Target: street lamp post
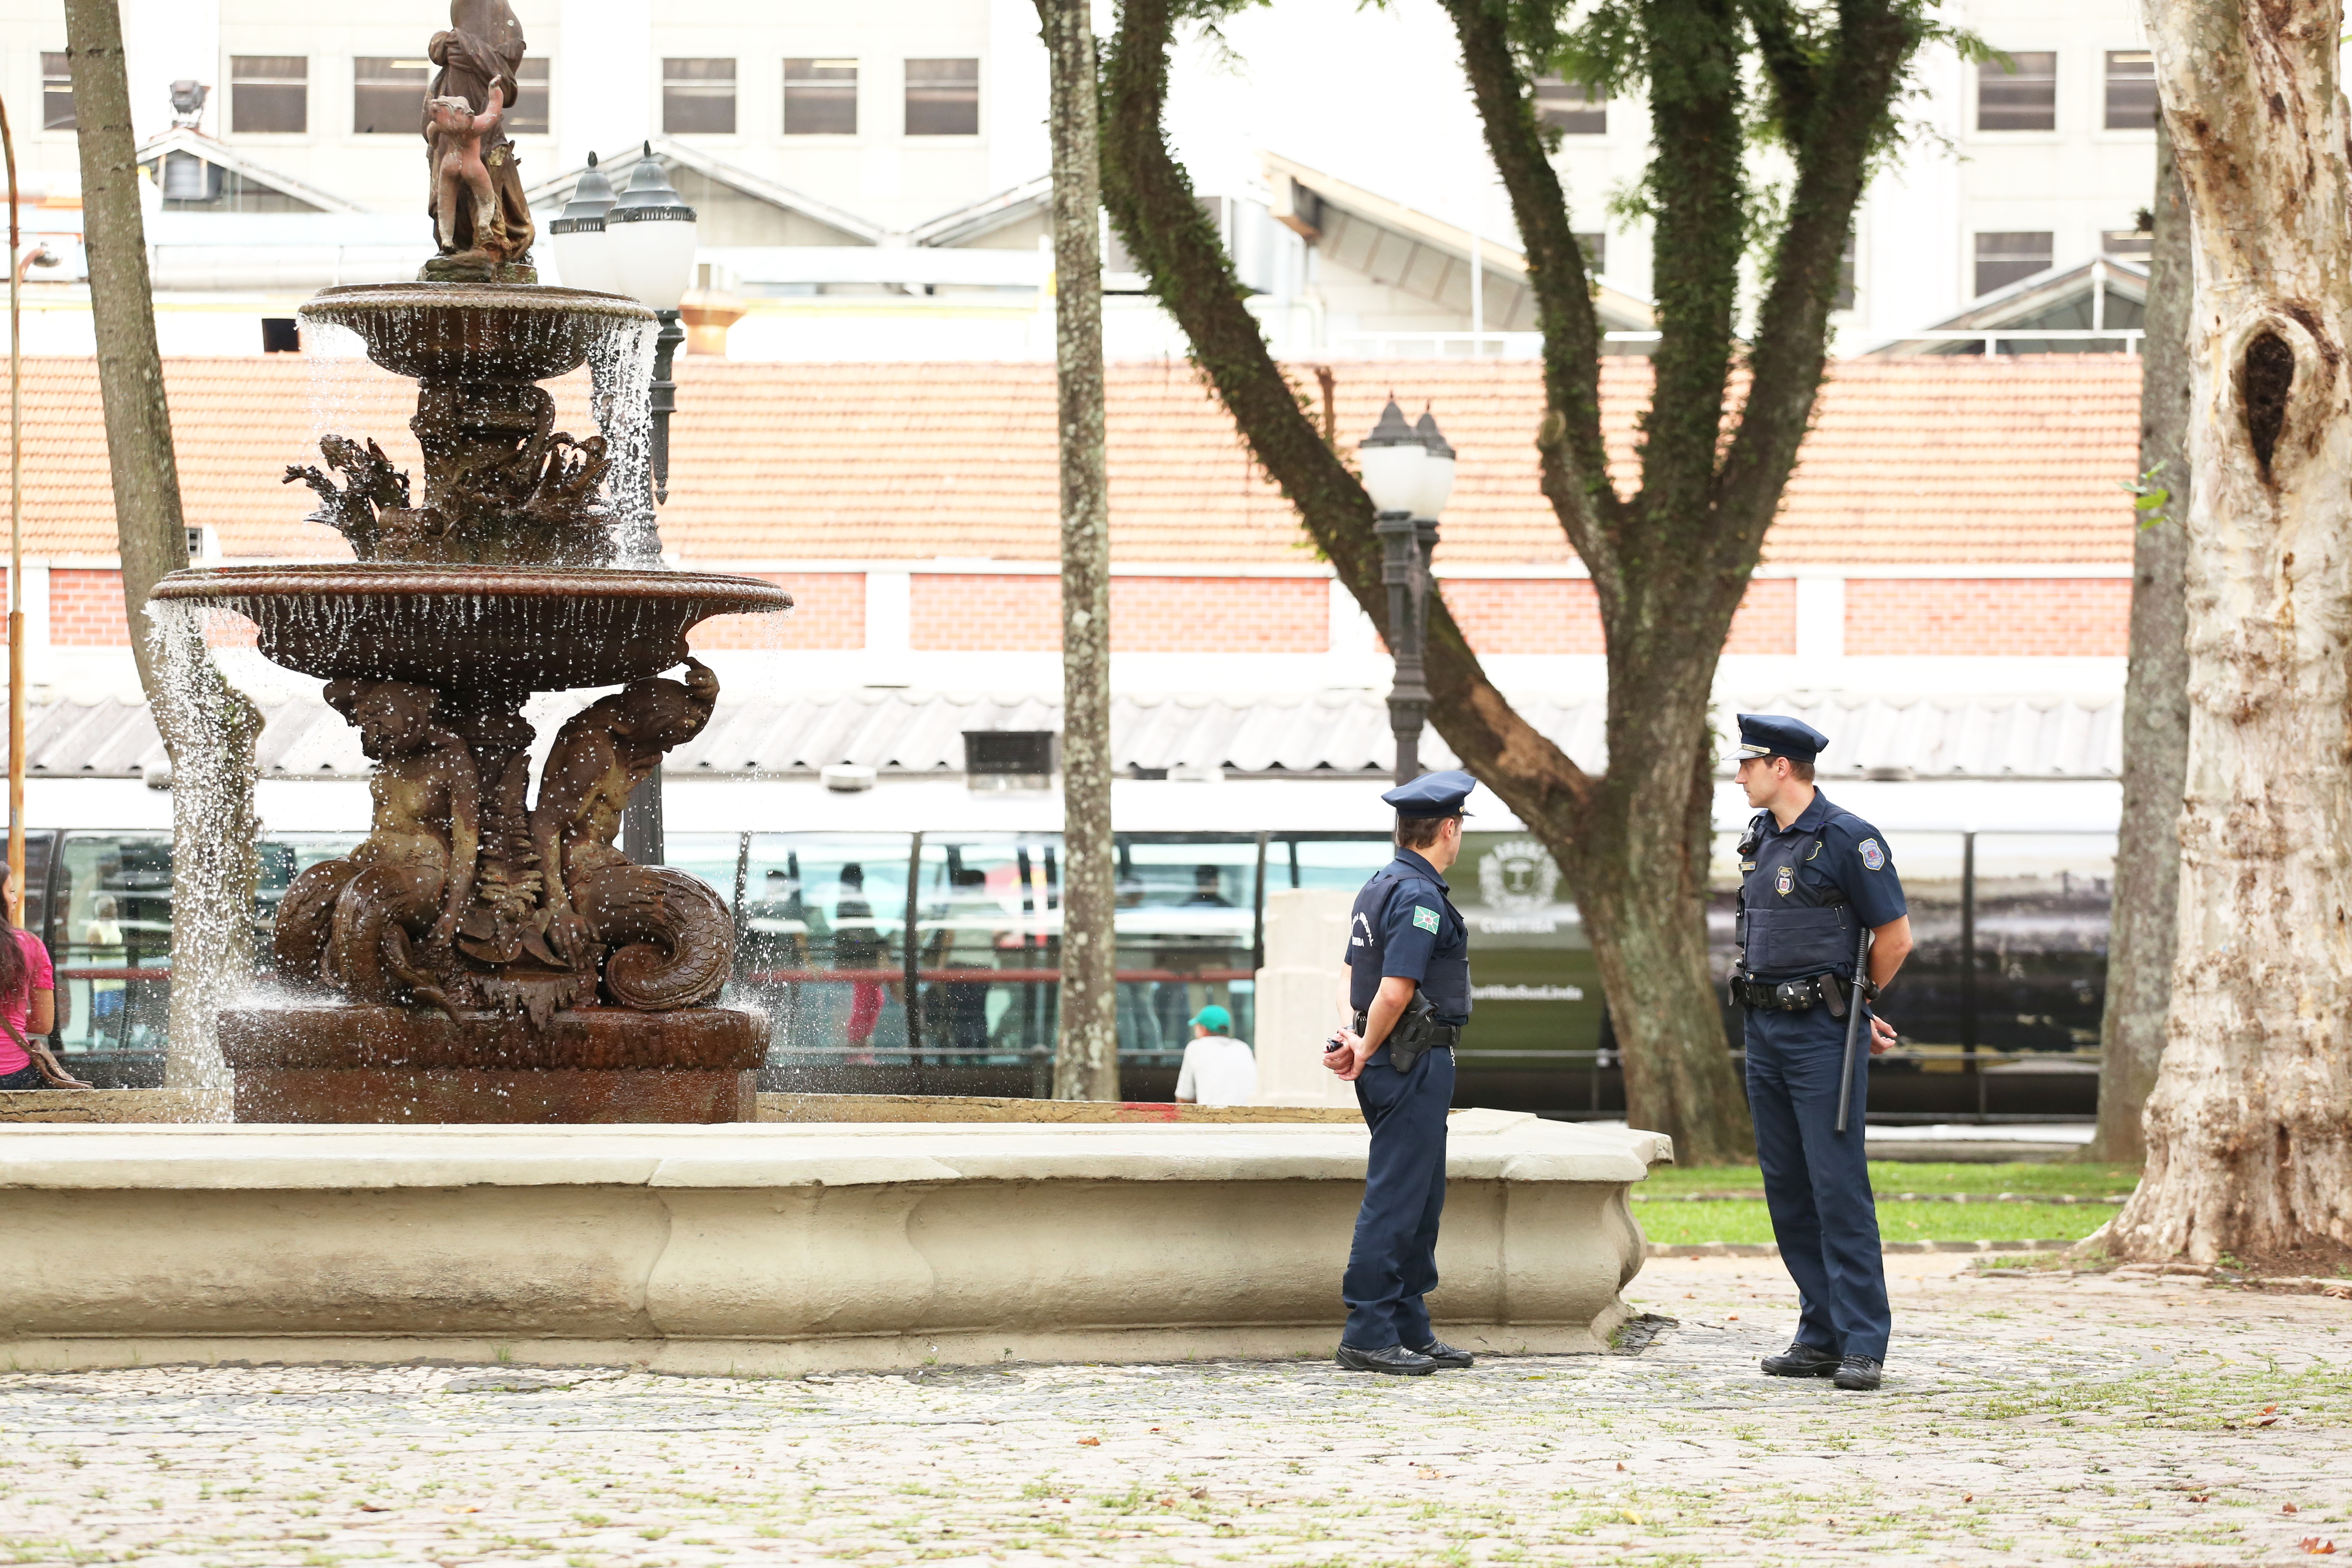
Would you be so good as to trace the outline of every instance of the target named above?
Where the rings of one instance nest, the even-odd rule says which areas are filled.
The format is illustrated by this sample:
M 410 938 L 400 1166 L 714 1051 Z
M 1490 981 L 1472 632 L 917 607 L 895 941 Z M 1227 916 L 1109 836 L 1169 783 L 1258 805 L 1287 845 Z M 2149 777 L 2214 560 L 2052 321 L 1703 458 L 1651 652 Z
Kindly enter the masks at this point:
M 1456 455 L 1439 432 L 1433 414 L 1425 413 L 1417 427 L 1409 423 L 1392 398 L 1372 433 L 1358 446 L 1363 481 L 1376 508 L 1375 532 L 1382 545 L 1382 580 L 1389 597 L 1388 640 L 1395 665 L 1389 705 L 1395 750 L 1394 777 L 1400 785 L 1421 775 L 1419 745 L 1430 702 L 1424 670 L 1424 634 L 1432 559 L 1438 535 L 1438 517 L 1450 495 Z
M 631 506 L 632 534 L 625 553 L 634 565 L 657 565 L 661 555 L 656 508 L 667 500 L 669 419 L 677 405 L 673 358 L 685 339 L 679 312 L 684 294 L 694 281 L 697 214 L 671 185 L 647 142 L 623 191 L 616 193 L 592 154 L 570 204 L 549 227 L 559 267 L 567 286 L 634 297 L 656 310 L 660 323 L 650 396 L 648 487 Z M 640 864 L 662 863 L 666 855 L 659 766 L 634 791 L 623 817 L 623 852 Z

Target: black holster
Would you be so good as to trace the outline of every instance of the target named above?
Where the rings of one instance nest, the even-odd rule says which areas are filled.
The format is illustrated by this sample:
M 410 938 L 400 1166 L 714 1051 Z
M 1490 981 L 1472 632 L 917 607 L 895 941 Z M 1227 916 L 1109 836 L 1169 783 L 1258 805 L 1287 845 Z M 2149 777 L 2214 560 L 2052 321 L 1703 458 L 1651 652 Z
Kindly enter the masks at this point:
M 1382 1044 L 1391 1055 L 1392 1068 L 1401 1072 L 1409 1071 L 1421 1056 L 1435 1046 L 1454 1047 L 1459 1040 L 1460 1026 L 1436 1023 L 1432 1006 L 1418 994 Z M 1353 1031 L 1360 1036 L 1368 1026 L 1368 1015 L 1359 1011 L 1354 1018 Z

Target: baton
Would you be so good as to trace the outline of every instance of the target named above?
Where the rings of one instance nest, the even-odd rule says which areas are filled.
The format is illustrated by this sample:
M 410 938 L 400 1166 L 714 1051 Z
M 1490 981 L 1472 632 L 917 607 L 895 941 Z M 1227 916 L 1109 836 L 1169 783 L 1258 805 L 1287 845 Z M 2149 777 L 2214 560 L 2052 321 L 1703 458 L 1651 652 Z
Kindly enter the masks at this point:
M 1843 1134 L 1847 1130 L 1852 1096 L 1857 1035 L 1861 1025 L 1867 957 L 1872 934 L 1866 926 L 1859 932 L 1854 977 L 1843 1050 L 1843 1071 L 1835 1127 L 1836 1133 Z

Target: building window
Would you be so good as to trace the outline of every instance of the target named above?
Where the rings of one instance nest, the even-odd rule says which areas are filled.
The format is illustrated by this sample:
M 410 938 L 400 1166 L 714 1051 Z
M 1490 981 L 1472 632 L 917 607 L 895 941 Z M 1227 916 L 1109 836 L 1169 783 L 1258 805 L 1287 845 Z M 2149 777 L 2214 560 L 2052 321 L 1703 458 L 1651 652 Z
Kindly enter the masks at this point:
M 359 57 L 354 59 L 353 131 L 357 134 L 420 134 L 424 107 L 433 67 L 427 59 L 388 57 Z
M 311 213 L 320 210 L 306 202 L 211 163 L 189 152 L 175 151 L 164 154 L 159 172 L 162 205 L 165 212 L 247 213 Z
M 1608 235 L 1604 232 L 1576 232 L 1573 237 L 1582 256 L 1588 277 L 1598 277 L 1606 272 L 1607 265 Z
M 232 132 L 247 134 L 299 134 L 307 131 L 307 58 L 303 57 L 236 57 L 231 59 Z
M 74 130 L 77 124 L 68 57 L 65 52 L 46 52 L 41 53 L 43 130 Z
M 2137 229 L 2102 232 L 2102 252 L 2107 256 L 2146 264 L 2152 255 L 2152 234 L 2146 230 Z
M 518 98 L 504 118 L 504 129 L 510 136 L 548 134 L 550 131 L 549 88 L 549 60 L 541 57 L 530 57 L 522 60 L 518 74 Z
M 1975 293 L 1981 297 L 2047 269 L 2053 259 L 2053 234 L 2049 232 L 1999 232 L 1979 234 L 1975 236 Z
M 1601 89 L 1549 76 L 1536 79 L 1536 101 L 1540 123 L 1570 135 L 1600 135 L 1607 133 L 1607 98 Z
M 979 128 L 978 99 L 979 60 L 972 58 L 908 59 L 905 61 L 905 134 L 910 136 L 977 135 Z
M 2108 51 L 2105 55 L 2105 128 L 2108 130 L 2152 130 L 2159 106 L 2151 53 L 2147 50 L 2127 51 Z
M 662 104 L 664 131 L 669 134 L 733 134 L 736 130 L 736 61 L 731 58 L 664 58 Z
M 783 63 L 783 132 L 788 135 L 816 134 L 855 135 L 857 129 L 857 62 L 854 59 L 786 58 Z
M 2002 59 L 1985 60 L 1979 67 L 1979 131 L 2043 131 L 2055 130 L 2056 57 L 2054 52 L 2013 52 Z
M 299 353 L 301 350 L 298 319 L 289 318 L 263 318 L 261 321 L 262 336 L 262 350 L 263 353 Z M 192 543 L 191 556 L 198 554 Z
M 1838 281 L 1832 301 L 1832 308 L 1836 310 L 1852 310 L 1856 303 L 1856 239 L 1850 233 L 1840 257 Z

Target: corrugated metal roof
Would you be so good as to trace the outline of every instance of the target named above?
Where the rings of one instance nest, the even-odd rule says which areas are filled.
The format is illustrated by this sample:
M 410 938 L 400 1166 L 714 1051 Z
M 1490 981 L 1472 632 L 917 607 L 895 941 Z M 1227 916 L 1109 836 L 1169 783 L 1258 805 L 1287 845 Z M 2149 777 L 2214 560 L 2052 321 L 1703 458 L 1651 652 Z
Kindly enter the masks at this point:
M 1952 779 L 2108 779 L 2120 776 L 2121 700 L 2059 696 L 1898 697 L 1841 694 L 1746 696 L 1724 703 L 1723 713 L 1765 710 L 1799 716 L 1832 738 L 1820 767 L 1825 777 Z M 891 774 L 961 773 L 963 731 L 1059 729 L 1060 702 L 1041 695 L 991 695 L 867 689 L 782 698 L 724 699 L 706 733 L 671 758 L 671 769 L 706 775 L 793 775 L 848 762 Z M 1113 702 L 1113 757 L 1118 768 L 1218 768 L 1243 775 L 1386 773 L 1392 747 L 1381 693 L 1332 690 L 1306 695 L 1123 695 Z M 164 766 L 165 753 L 143 704 L 107 698 L 55 701 L 32 710 L 27 726 L 29 768 L 37 777 L 135 777 Z M 265 777 L 359 777 L 368 770 L 353 731 L 319 700 L 299 697 L 268 705 L 257 758 Z M 1587 768 L 1605 766 L 1604 711 L 1598 698 L 1520 697 L 1518 711 Z M 544 736 L 583 698 L 567 698 L 531 710 Z M 1451 767 L 1456 760 L 1433 731 L 1423 746 L 1429 767 Z

